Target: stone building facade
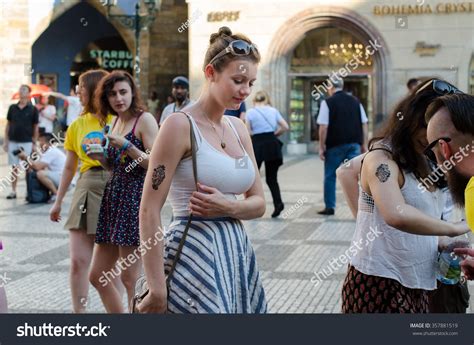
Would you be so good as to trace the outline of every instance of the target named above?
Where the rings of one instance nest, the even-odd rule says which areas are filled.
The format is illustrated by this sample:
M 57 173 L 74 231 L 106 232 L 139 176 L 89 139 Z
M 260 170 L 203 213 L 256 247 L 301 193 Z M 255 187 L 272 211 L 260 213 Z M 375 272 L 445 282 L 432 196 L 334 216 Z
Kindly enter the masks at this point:
M 192 94 L 198 94 L 203 81 L 202 62 L 210 34 L 217 31 L 220 26 L 227 25 L 235 32 L 245 33 L 258 45 L 262 58 L 254 91 L 261 89 L 269 91 L 274 104 L 290 122 L 291 132 L 287 139 L 289 151 L 306 152 L 315 146 L 311 139 L 312 118 L 317 116 L 320 101 L 325 97 L 324 87 L 329 75 L 336 74 L 345 77 L 348 90 L 360 98 L 369 115 L 370 127 L 373 132 L 388 115 L 396 102 L 407 93 L 406 82 L 411 77 L 421 78 L 435 76 L 448 80 L 464 91 L 471 92 L 474 88 L 474 3 L 470 1 L 454 1 L 432 0 L 428 1 L 388 0 L 377 1 L 367 0 L 233 0 L 218 2 L 211 0 L 188 0 L 189 14 L 198 11 L 208 14 L 190 28 L 189 46 L 191 86 Z

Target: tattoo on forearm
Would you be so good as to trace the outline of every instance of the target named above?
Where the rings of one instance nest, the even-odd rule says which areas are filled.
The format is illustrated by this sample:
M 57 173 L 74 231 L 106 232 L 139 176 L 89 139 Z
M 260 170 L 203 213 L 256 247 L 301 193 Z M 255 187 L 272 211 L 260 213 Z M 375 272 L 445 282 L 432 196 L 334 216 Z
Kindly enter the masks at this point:
M 386 182 L 391 175 L 391 173 L 387 164 L 381 164 L 377 167 L 375 175 L 379 180 L 379 181 L 383 183 Z
M 152 179 L 152 187 L 154 190 L 158 190 L 159 185 L 162 183 L 165 178 L 165 166 L 163 165 L 158 165 L 158 167 L 154 169 Z

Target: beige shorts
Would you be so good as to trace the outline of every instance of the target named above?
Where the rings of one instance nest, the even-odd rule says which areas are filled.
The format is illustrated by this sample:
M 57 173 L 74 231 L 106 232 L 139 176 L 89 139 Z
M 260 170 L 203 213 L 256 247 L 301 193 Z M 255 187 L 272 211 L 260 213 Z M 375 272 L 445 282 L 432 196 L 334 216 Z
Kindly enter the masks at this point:
M 64 228 L 69 230 L 74 229 L 86 229 L 88 234 L 95 234 L 97 226 L 101 202 L 105 187 L 110 175 L 106 170 L 88 170 L 81 174 L 77 182 L 73 196 L 68 218 Z

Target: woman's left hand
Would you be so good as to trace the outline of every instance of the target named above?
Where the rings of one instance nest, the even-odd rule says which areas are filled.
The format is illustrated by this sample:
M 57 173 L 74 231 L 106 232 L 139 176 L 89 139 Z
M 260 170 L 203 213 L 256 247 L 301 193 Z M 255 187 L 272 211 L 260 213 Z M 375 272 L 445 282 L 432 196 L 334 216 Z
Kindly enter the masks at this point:
M 117 135 L 113 134 L 109 134 L 105 136 L 109 139 L 109 145 L 111 145 L 116 148 L 120 149 L 124 144 L 126 140 L 124 137 Z
M 229 216 L 231 208 L 231 200 L 227 199 L 220 191 L 215 188 L 206 186 L 198 183 L 198 187 L 199 191 L 193 192 L 190 199 L 189 208 L 193 215 L 201 217 L 211 218 L 218 217 Z

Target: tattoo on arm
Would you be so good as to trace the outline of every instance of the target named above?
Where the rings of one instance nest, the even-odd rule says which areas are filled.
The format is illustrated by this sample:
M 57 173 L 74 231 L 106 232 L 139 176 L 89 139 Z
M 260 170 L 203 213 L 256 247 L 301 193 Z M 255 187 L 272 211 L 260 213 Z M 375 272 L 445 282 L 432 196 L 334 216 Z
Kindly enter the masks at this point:
M 159 185 L 162 183 L 165 178 L 165 166 L 163 165 L 158 165 L 158 167 L 153 170 L 152 183 L 152 187 L 154 190 L 158 190 Z
M 379 180 L 379 181 L 383 183 L 386 182 L 391 175 L 391 173 L 387 164 L 381 164 L 377 167 L 375 175 Z

